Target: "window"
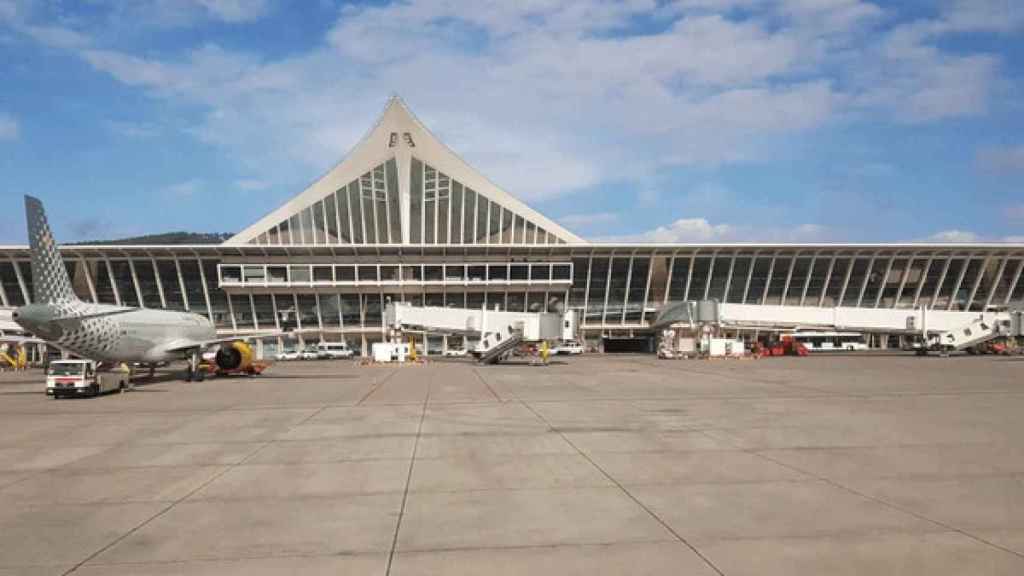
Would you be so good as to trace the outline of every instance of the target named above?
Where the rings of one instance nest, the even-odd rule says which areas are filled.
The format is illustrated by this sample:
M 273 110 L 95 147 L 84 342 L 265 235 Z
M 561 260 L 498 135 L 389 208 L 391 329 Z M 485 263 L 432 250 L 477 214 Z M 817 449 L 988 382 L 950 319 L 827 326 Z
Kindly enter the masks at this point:
M 236 329 L 251 329 L 255 327 L 255 323 L 250 300 L 249 295 L 245 294 L 230 295 L 232 310 Z
M 531 280 L 538 281 L 549 281 L 551 273 L 551 266 L 547 264 L 535 264 L 531 266 L 530 275 Z
M 278 228 L 279 230 L 280 244 L 284 245 L 288 245 L 292 243 L 290 233 L 290 225 L 289 220 L 285 220 L 279 224 Z
M 158 287 L 152 262 L 148 260 L 137 260 L 133 261 L 140 290 L 141 291 L 144 305 L 149 308 L 162 308 L 163 304 L 160 297 L 160 291 Z
M 161 283 L 163 287 L 167 308 L 173 310 L 184 310 L 185 308 L 178 275 L 174 261 L 170 260 L 157 260 L 157 269 Z
M 399 192 L 396 161 L 392 157 L 385 165 L 388 195 L 388 207 L 390 222 L 390 243 L 401 243 L 401 213 L 399 203 Z
M 353 238 L 349 210 L 347 187 L 343 187 L 335 192 L 335 200 L 338 212 L 340 241 L 342 243 L 351 243 Z
M 424 267 L 424 275 L 426 281 L 442 281 L 443 277 L 442 266 L 438 265 L 428 265 Z
M 246 283 L 261 283 L 265 281 L 265 275 L 264 268 L 261 266 L 248 265 L 243 267 L 243 281 Z
M 311 281 L 310 268 L 308 265 L 290 265 L 290 281 L 293 283 L 303 283 Z
M 495 281 L 503 281 L 507 279 L 508 270 L 506 265 L 493 264 L 488 266 L 488 280 Z
M 509 279 L 513 281 L 526 281 L 528 278 L 528 265 L 524 264 L 511 264 L 509 267 Z
M 304 244 L 313 244 L 315 240 L 313 232 L 313 224 L 312 211 L 310 207 L 306 207 L 301 213 L 302 240 Z
M 326 237 L 325 233 L 326 227 L 325 222 L 324 207 L 322 202 L 317 202 L 313 207 L 313 225 L 315 233 L 314 240 L 316 244 L 324 244 L 326 241 Z
M 456 181 L 452 181 L 451 200 L 451 217 L 450 221 L 451 229 L 451 235 L 448 241 L 453 244 L 461 244 L 462 240 L 463 226 L 462 221 L 463 199 L 463 192 L 461 184 Z
M 468 267 L 468 272 L 467 279 L 470 281 L 482 281 L 486 279 L 486 266 L 482 265 L 472 265 Z
M 416 244 L 422 243 L 423 193 L 422 180 L 423 164 L 417 159 L 412 157 L 411 162 L 410 178 L 411 182 L 410 195 L 410 242 Z
M 585 320 L 590 323 L 600 323 L 603 321 L 604 309 L 605 289 L 607 285 L 607 276 L 609 269 L 609 258 L 605 257 L 594 257 L 591 266 L 590 284 L 588 290 L 587 306 L 585 314 Z
M 566 264 L 557 264 L 552 266 L 552 280 L 557 281 L 566 281 L 571 280 L 571 266 Z
M 241 282 L 241 266 L 221 266 L 221 283 L 237 283 Z
M 384 282 L 397 282 L 399 278 L 398 266 L 394 265 L 382 265 L 380 268 L 380 280 Z
M 445 276 L 446 280 L 453 281 L 462 281 L 465 276 L 465 266 L 461 265 L 449 265 L 445 267 Z
M 324 201 L 324 207 L 326 218 L 326 242 L 329 244 L 335 244 L 339 243 L 337 217 L 334 194 L 329 194 Z
M 477 194 L 471 189 L 465 187 L 464 194 L 463 229 L 463 235 L 462 242 L 468 244 L 474 243 L 475 239 L 475 227 L 477 212 L 476 204 L 477 202 Z
M 335 266 L 336 280 L 338 282 L 355 282 L 355 270 L 353 266 Z
M 287 270 L 287 266 L 268 266 L 267 271 L 268 281 L 273 283 L 288 282 Z
M 378 281 L 377 267 L 374 265 L 360 265 L 358 268 L 358 276 L 360 281 L 374 282 Z
M 364 242 L 364 235 L 365 223 L 363 219 L 363 213 L 359 191 L 359 184 L 357 180 L 348 185 L 348 202 L 352 227 L 353 238 L 352 243 L 361 244 Z
M 334 281 L 331 266 L 322 265 L 313 266 L 313 281 L 320 283 L 330 283 Z

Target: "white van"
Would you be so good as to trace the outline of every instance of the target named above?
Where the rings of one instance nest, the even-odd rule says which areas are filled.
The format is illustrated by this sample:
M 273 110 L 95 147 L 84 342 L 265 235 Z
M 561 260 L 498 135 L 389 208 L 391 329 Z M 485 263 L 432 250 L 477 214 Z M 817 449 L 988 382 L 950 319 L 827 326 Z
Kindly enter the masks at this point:
M 345 359 L 350 358 L 354 355 L 354 351 L 344 342 L 320 342 L 317 346 L 317 356 L 321 359 Z
M 97 363 L 90 360 L 56 360 L 51 362 L 46 374 L 46 394 L 57 398 L 63 396 L 96 396 L 103 393 L 128 387 L 128 375 L 120 372 L 110 372 L 105 377 L 99 373 Z

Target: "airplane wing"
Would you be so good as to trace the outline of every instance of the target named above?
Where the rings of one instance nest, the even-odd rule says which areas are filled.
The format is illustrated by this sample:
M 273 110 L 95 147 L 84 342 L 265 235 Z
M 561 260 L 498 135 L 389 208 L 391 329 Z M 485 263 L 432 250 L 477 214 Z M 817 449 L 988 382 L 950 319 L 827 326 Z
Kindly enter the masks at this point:
M 179 352 L 185 352 L 196 349 L 204 350 L 210 347 L 221 344 L 225 344 L 233 342 L 275 337 L 287 334 L 282 331 L 274 331 L 272 332 L 256 333 L 237 336 L 232 336 L 208 340 L 195 341 L 197 340 L 180 339 L 173 341 L 163 347 L 163 351 L 168 353 Z

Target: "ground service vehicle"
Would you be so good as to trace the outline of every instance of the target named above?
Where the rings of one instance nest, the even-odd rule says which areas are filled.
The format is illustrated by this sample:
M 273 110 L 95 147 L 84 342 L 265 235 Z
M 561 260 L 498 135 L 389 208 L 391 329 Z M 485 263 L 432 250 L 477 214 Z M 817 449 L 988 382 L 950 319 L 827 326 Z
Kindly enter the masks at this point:
M 98 372 L 98 364 L 91 360 L 57 360 L 50 363 L 46 376 L 46 393 L 56 398 L 64 396 L 96 396 L 103 393 L 128 387 L 128 373 L 112 372 L 102 375 Z
M 863 334 L 854 332 L 795 332 L 791 337 L 805 346 L 810 352 L 821 351 L 844 351 L 867 350 L 868 348 Z
M 354 354 L 353 350 L 344 342 L 320 342 L 317 346 L 317 350 L 318 358 L 323 359 L 344 359 L 351 358 Z
M 301 355 L 299 351 L 295 350 L 283 350 L 275 355 L 275 359 L 281 361 L 285 361 L 296 360 L 300 359 Z
M 557 354 L 576 355 L 584 353 L 584 347 L 575 340 L 569 340 L 561 343 L 550 351 L 553 354 Z

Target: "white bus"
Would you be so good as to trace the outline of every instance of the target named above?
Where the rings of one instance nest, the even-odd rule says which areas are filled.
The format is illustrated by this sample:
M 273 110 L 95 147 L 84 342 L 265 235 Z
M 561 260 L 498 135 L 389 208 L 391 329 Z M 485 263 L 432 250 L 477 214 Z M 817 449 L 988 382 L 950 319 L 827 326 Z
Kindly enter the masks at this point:
M 810 352 L 821 351 L 848 351 L 865 350 L 869 348 L 864 335 L 856 332 L 823 332 L 798 332 L 791 334 L 792 338 L 805 346 Z

